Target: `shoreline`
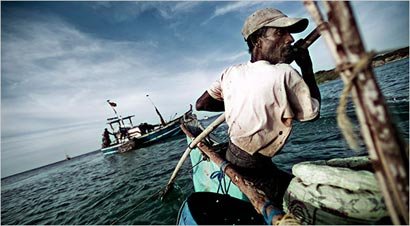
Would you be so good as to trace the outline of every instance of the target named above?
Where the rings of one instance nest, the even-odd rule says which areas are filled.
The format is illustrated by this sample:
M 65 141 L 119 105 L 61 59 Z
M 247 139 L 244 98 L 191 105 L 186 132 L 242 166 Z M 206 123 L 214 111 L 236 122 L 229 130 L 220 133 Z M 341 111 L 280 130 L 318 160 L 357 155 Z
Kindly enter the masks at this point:
M 409 58 L 409 47 L 406 47 L 398 49 L 395 50 L 382 52 L 375 55 L 372 62 L 372 67 L 374 68 L 378 67 L 404 59 Z M 333 80 L 340 78 L 339 73 L 335 72 L 335 68 L 330 70 L 323 70 L 316 72 L 315 73 L 315 78 L 318 84 Z

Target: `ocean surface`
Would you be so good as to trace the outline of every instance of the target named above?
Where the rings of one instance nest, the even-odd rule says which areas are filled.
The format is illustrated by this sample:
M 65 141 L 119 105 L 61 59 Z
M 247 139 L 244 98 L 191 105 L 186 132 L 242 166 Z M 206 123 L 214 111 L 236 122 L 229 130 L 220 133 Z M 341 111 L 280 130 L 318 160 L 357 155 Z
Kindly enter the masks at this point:
M 165 200 L 161 201 L 158 196 L 162 191 L 179 159 L 187 146 L 184 135 L 174 139 L 130 152 L 116 155 L 105 156 L 98 151 L 91 153 L 5 178 L 1 180 L 1 224 L 33 224 L 75 225 L 92 224 L 96 225 L 123 224 L 175 224 L 179 208 L 184 200 L 193 190 L 191 179 L 189 160 L 185 162 L 179 174 L 175 187 Z M 280 154 L 274 157 L 273 161 L 284 170 L 289 171 L 294 164 L 302 161 L 354 156 L 359 155 L 366 155 L 365 146 L 361 145 L 361 151 L 357 153 L 349 150 L 337 127 L 335 113 L 343 85 L 342 80 L 338 79 L 319 85 L 322 95 L 321 117 L 317 122 L 305 123 L 296 123 L 287 144 Z M 375 68 L 376 77 L 399 129 L 407 143 L 409 135 L 409 60 L 406 59 Z M 222 124 L 214 133 L 226 141 L 227 124 Z M 349 104 L 347 111 L 349 116 L 355 121 L 353 106 Z M 206 126 L 216 118 L 214 117 L 203 121 Z

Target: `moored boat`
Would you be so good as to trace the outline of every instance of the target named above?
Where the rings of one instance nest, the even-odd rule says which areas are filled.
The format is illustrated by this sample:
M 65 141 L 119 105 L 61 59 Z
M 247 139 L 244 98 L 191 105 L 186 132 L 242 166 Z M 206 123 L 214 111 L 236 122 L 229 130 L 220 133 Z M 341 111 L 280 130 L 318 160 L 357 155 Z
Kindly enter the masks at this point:
M 109 143 L 109 145 L 104 145 L 104 140 L 101 150 L 103 154 L 112 154 L 125 152 L 149 145 L 183 134 L 180 128 L 181 123 L 192 113 L 192 105 L 189 110 L 182 115 L 168 122 L 164 122 L 161 115 L 161 123 L 153 125 L 146 123 L 142 123 L 138 125 L 134 125 L 132 119 L 133 115 L 125 117 L 120 117 L 108 118 L 107 123 L 113 131 L 109 133 L 115 137 L 115 141 Z
M 171 121 L 166 123 L 163 125 L 161 124 L 156 127 L 148 132 L 142 135 L 132 137 L 131 139 L 118 147 L 118 153 L 121 153 L 136 149 L 145 146 L 153 144 L 167 139 L 173 137 L 184 134 L 183 133 L 180 127 L 181 123 L 183 123 L 185 118 L 188 118 L 192 111 L 192 108 L 183 115 Z

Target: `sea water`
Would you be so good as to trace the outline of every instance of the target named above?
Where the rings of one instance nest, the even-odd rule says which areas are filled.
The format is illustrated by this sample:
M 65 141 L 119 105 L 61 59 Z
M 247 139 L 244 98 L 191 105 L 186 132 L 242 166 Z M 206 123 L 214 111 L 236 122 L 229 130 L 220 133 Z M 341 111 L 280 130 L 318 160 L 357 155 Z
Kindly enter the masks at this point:
M 1 184 L 1 224 L 52 224 L 56 225 L 69 224 L 79 225 L 84 224 L 175 224 L 179 209 L 183 201 L 193 190 L 189 161 L 185 162 L 177 178 L 174 188 L 165 200 L 161 201 L 159 197 L 180 157 L 187 146 L 184 135 L 174 139 L 126 153 L 106 156 L 97 151 L 65 161 L 2 179 Z M 336 110 L 343 85 L 342 80 L 338 79 L 319 85 L 322 95 L 321 117 L 317 122 L 303 123 L 295 123 L 292 133 L 281 153 L 274 157 L 273 161 L 282 169 L 289 172 L 294 164 L 303 161 L 362 155 L 366 155 L 365 147 L 362 143 L 360 152 L 352 152 L 348 147 L 337 127 L 336 118 Z M 378 81 L 392 114 L 403 137 L 408 143 L 409 131 L 409 59 L 404 59 L 374 69 Z M 227 125 L 223 123 L 214 133 L 226 141 Z M 352 104 L 348 104 L 347 112 L 354 122 L 356 121 Z M 214 117 L 202 122 L 206 125 L 213 121 Z

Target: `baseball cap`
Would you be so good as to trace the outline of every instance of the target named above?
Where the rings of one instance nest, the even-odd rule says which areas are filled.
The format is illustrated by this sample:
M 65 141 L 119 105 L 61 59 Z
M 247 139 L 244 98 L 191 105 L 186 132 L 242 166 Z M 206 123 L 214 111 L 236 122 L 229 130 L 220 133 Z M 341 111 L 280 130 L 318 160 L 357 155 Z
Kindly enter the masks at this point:
M 297 33 L 301 32 L 307 28 L 309 21 L 305 18 L 290 18 L 288 17 L 280 11 L 272 8 L 264 8 L 266 9 L 259 10 L 250 15 L 246 20 L 242 29 L 242 34 L 245 40 L 254 32 L 263 27 L 269 27 L 288 28 L 290 33 Z

